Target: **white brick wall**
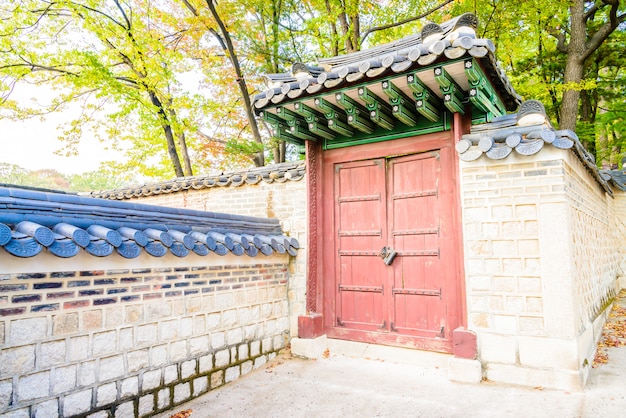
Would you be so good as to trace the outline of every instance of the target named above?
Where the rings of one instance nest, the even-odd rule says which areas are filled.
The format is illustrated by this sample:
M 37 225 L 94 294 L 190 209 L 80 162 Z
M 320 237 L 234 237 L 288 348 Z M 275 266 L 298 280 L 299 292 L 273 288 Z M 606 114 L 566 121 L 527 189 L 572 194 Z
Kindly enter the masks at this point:
M 263 364 L 283 346 L 289 331 L 287 292 L 288 269 L 286 256 L 264 257 L 258 259 L 241 257 L 248 262 L 232 265 L 188 266 L 180 265 L 187 259 L 171 259 L 180 264 L 169 267 L 77 271 L 73 272 L 18 273 L 6 274 L 0 284 L 0 295 L 8 301 L 0 308 L 0 327 L 3 331 L 0 347 L 0 416 L 71 416 L 81 414 L 97 416 L 102 411 L 114 410 L 115 417 L 145 416 L 173 406 L 253 370 L 253 364 Z M 47 309 L 38 309 L 42 302 Z
M 609 198 L 572 152 L 548 147 L 530 158 L 513 154 L 504 161 L 495 161 L 484 158 L 470 163 L 460 162 L 468 326 L 478 334 L 479 356 L 488 379 L 510 383 L 566 389 L 580 389 L 584 383 L 597 337 L 593 330 L 593 321 L 602 315 L 607 303 L 615 294 L 620 261 L 625 255 L 616 243 L 626 230 L 615 214 L 626 213 L 624 193 L 618 192 L 616 199 Z

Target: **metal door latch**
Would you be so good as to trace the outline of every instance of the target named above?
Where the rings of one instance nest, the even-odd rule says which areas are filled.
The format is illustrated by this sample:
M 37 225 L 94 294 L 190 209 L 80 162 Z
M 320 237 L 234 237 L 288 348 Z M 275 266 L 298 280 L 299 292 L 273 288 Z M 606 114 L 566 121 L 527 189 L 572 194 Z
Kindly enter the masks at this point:
M 397 252 L 390 247 L 383 247 L 380 252 L 379 255 L 383 260 L 383 262 L 387 265 L 391 265 L 393 261 L 397 254 Z

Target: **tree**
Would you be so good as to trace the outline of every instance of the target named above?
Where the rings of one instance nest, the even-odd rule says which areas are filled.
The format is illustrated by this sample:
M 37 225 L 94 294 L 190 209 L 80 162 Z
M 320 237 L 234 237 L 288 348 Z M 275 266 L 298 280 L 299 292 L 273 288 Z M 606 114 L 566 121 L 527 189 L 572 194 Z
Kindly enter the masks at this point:
M 175 75 L 191 69 L 178 48 L 186 34 L 184 30 L 155 24 L 164 22 L 151 18 L 168 12 L 139 1 L 121 3 L 117 0 L 106 2 L 95 0 L 71 1 L 21 0 L 0 11 L 0 49 L 3 63 L 0 67 L 4 82 L 5 106 L 12 104 L 17 116 L 23 117 L 39 113 L 32 109 L 17 109 L 14 102 L 6 101 L 15 83 L 23 81 L 40 84 L 53 84 L 65 90 L 44 112 L 52 112 L 71 102 L 82 100 L 85 110 L 84 117 L 73 122 L 66 131 L 65 140 L 76 142 L 87 125 L 94 122 L 91 112 L 104 109 L 106 103 L 116 109 L 108 114 L 110 130 L 117 131 L 122 122 L 140 124 L 142 138 L 155 141 L 154 130 L 161 130 L 160 142 L 165 144 L 175 176 L 193 175 L 185 131 L 189 129 L 189 123 L 180 113 L 185 111 L 184 104 L 199 99 L 183 92 Z

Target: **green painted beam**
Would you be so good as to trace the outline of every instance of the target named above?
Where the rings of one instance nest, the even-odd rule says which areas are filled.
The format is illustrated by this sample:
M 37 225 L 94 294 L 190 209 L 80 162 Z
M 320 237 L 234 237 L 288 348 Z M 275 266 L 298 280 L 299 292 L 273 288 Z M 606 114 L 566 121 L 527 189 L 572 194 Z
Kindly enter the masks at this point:
M 318 121 L 314 121 L 308 122 L 308 128 L 311 133 L 325 139 L 334 139 L 336 136 L 334 132 L 328 126 L 326 121 Z
M 354 130 L 347 123 L 347 115 L 340 108 L 333 104 L 322 98 L 317 98 L 313 100 L 316 108 L 324 112 L 324 115 L 328 121 L 328 128 L 336 132 L 341 135 L 347 136 L 351 136 L 354 134 Z
M 456 113 L 464 114 L 465 112 L 463 103 L 464 95 L 463 91 L 443 67 L 439 66 L 433 69 L 435 78 L 444 96 L 444 104 L 451 112 Z
M 415 101 L 416 108 L 419 113 L 430 121 L 437 122 L 441 117 L 441 113 L 439 109 L 439 99 L 417 76 L 417 74 L 409 74 L 407 77 L 407 85 L 412 90 Z
M 275 125 L 270 123 L 272 126 L 272 135 L 277 139 L 292 143 L 300 146 L 304 144 L 303 140 L 294 136 L 290 132 L 289 127 L 284 125 Z
M 374 125 L 368 117 L 369 113 L 367 109 L 343 92 L 335 93 L 335 97 L 339 106 L 343 107 L 347 114 L 347 121 L 350 126 L 352 126 L 358 130 L 365 133 L 370 134 L 374 131 Z
M 487 119 L 490 120 L 494 117 L 501 116 L 506 114 L 506 108 L 498 95 L 479 65 L 474 58 L 464 60 L 464 70 L 471 88 L 469 97 L 471 102 L 477 107 L 487 113 Z
M 323 114 L 312 108 L 303 103 L 297 102 L 294 105 L 294 109 L 296 113 L 302 116 L 309 122 L 316 120 L 316 118 L 320 119 L 324 119 Z
M 387 96 L 391 105 L 392 115 L 406 125 L 411 126 L 415 126 L 418 118 L 416 114 L 409 108 L 413 106 L 413 101 L 406 96 L 400 89 L 389 80 L 386 80 L 381 83 L 383 91 Z
M 383 101 L 366 87 L 362 86 L 357 89 L 359 97 L 366 103 L 370 118 L 373 122 L 382 127 L 389 130 L 393 129 L 395 125 L 391 115 L 392 111 L 388 104 Z

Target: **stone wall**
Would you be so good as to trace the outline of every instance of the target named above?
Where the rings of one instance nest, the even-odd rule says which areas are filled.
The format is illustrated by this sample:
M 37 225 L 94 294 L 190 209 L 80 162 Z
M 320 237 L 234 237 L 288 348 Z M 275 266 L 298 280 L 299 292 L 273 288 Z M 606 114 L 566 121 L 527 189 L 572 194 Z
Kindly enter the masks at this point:
M 81 253 L 70 262 L 45 254 L 24 260 L 0 252 L 3 270 L 0 276 L 0 415 L 15 417 L 144 417 L 165 410 L 228 382 L 264 364 L 286 345 L 289 335 L 287 292 L 288 273 L 287 256 L 255 257 L 218 256 L 177 258 L 171 255 L 158 259 L 145 255 L 133 260 L 126 260 L 116 255 L 101 259 Z M 24 271 L 24 266 L 50 265 L 51 269 Z
M 290 259 L 289 274 L 290 330 L 292 336 L 297 336 L 297 316 L 305 314 L 307 231 L 306 177 L 297 181 L 284 179 L 280 182 L 276 181 L 269 183 L 261 182 L 255 185 L 244 183 L 238 186 L 230 186 L 183 190 L 168 194 L 153 195 L 130 200 L 142 203 L 172 207 L 193 209 L 250 216 L 279 219 L 282 229 L 286 235 L 296 238 L 301 246 L 297 256 Z
M 607 308 L 618 287 L 619 246 L 613 245 L 619 235 L 615 228 L 616 199 L 609 197 L 571 152 L 547 147 L 532 158 L 512 154 L 504 161 L 482 159 L 469 163 L 461 162 L 461 191 L 463 211 L 466 284 L 468 311 L 468 327 L 478 334 L 479 356 L 485 376 L 491 380 L 534 386 L 552 387 L 570 390 L 583 388 Z

